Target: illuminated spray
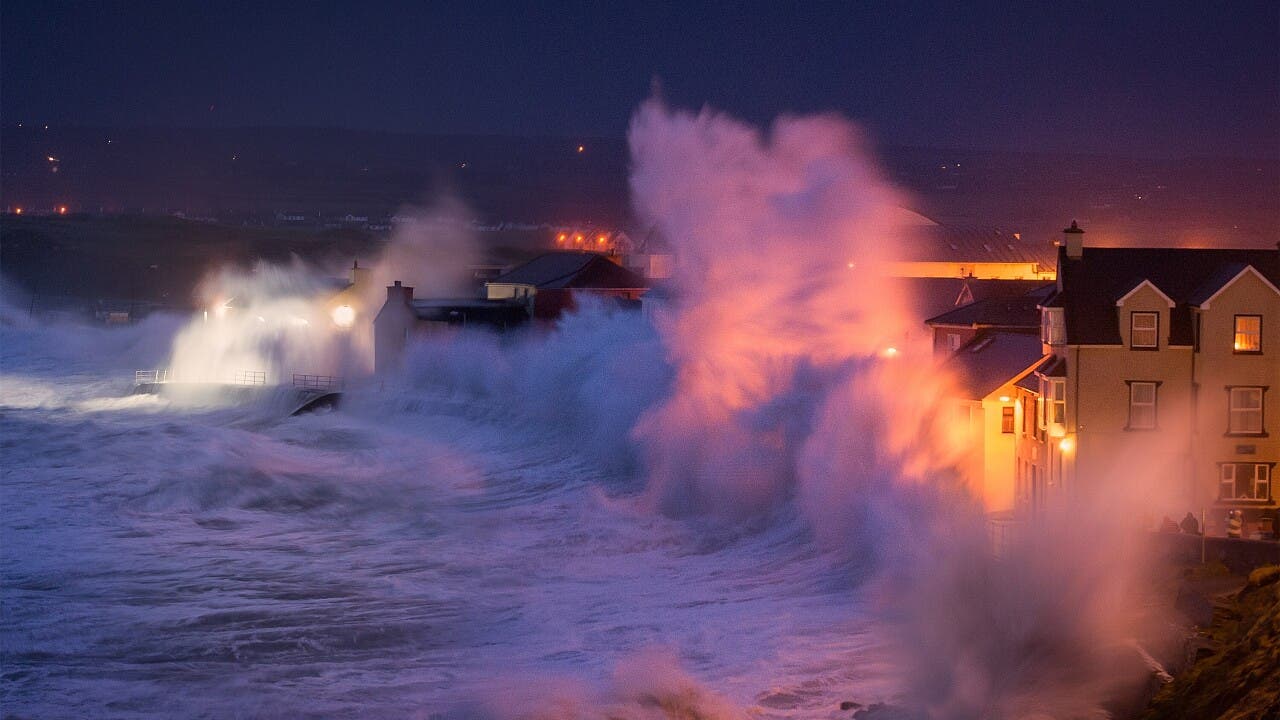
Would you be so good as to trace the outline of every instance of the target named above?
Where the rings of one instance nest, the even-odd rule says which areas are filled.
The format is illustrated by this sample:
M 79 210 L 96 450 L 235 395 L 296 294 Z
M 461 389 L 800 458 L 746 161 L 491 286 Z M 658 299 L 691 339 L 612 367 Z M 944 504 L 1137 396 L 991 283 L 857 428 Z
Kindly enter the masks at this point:
M 332 375 L 352 380 L 365 375 L 372 369 L 372 322 L 385 299 L 385 287 L 398 279 L 430 296 L 461 296 L 473 293 L 466 268 L 480 259 L 465 204 L 448 195 L 429 206 L 403 208 L 398 214 L 407 220 L 398 225 L 386 247 L 365 267 L 353 268 L 353 280 L 358 276 L 360 284 L 340 297 L 332 282 L 332 274 L 296 260 L 290 265 L 258 264 L 250 271 L 224 268 L 205 278 L 196 294 L 202 311 L 175 339 L 169 366 L 175 377 L 186 382 L 227 382 L 242 372 L 264 372 L 267 384 L 288 384 L 293 373 Z
M 670 111 L 654 99 L 639 108 L 631 127 L 633 201 L 642 220 L 655 226 L 678 251 L 673 305 L 656 317 L 676 372 L 674 391 L 644 417 L 635 432 L 648 465 L 653 500 L 667 512 L 739 518 L 764 514 L 797 494 L 826 493 L 826 477 L 843 469 L 806 470 L 822 464 L 812 457 L 828 431 L 823 418 L 836 427 L 861 426 L 867 456 L 858 458 L 858 467 L 898 478 L 907 470 L 914 478 L 947 481 L 959 449 L 954 432 L 937 421 L 937 399 L 945 381 L 925 363 L 899 356 L 897 348 L 909 323 L 897 286 L 874 271 L 883 254 L 906 229 L 900 223 L 902 197 L 881 178 L 852 125 L 836 117 L 782 118 L 766 134 L 710 110 L 695 114 Z M 858 271 L 850 272 L 848 258 L 857 258 Z

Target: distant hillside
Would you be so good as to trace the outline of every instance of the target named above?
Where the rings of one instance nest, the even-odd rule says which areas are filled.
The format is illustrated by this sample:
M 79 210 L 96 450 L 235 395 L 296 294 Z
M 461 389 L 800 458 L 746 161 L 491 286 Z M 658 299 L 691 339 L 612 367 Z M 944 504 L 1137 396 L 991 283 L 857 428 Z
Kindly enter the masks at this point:
M 456 192 L 486 221 L 625 224 L 629 218 L 626 145 L 622 138 L 535 138 L 421 135 L 327 129 L 97 129 L 6 126 L 0 134 L 0 206 L 43 211 L 65 204 L 70 211 L 171 213 L 223 217 L 240 213 L 270 214 L 283 210 L 387 216 L 404 204 L 422 201 L 445 189 Z M 1073 217 L 1089 230 L 1089 241 L 1101 244 L 1193 244 L 1270 245 L 1280 236 L 1280 162 L 1273 160 L 1208 159 L 1152 160 L 1068 155 L 885 148 L 879 153 L 887 174 L 910 194 L 912 208 L 944 221 L 1005 227 L 1035 237 L 1051 237 Z

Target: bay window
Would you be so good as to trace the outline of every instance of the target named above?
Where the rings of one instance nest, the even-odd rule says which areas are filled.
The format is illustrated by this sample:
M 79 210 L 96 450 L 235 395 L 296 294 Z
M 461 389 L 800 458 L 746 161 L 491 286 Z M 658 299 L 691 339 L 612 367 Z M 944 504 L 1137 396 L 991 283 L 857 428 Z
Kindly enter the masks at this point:
M 1271 463 L 1221 463 L 1220 468 L 1220 500 L 1242 500 L 1269 501 L 1271 497 Z
M 1062 308 L 1043 308 L 1041 314 L 1041 343 L 1052 345 L 1061 345 L 1066 343 L 1065 321 Z

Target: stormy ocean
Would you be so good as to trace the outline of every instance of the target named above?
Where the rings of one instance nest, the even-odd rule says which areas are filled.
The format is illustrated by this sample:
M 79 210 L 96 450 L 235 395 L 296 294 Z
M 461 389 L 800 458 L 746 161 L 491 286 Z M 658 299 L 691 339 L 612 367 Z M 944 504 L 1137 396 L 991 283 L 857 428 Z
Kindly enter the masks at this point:
M 672 303 L 641 314 L 586 304 L 555 327 L 498 337 L 477 330 L 430 338 L 411 346 L 398 372 L 375 378 L 348 364 L 360 353 L 337 335 L 315 340 L 318 326 L 277 281 L 236 319 L 160 317 L 117 330 L 33 319 L 7 305 L 0 326 L 0 599 L 4 713 L 12 717 L 835 718 L 884 702 L 876 717 L 1084 717 L 1100 696 L 1090 643 L 1117 621 L 1107 583 L 1121 577 L 1122 552 L 1067 566 L 1067 552 L 989 560 L 979 507 L 951 473 L 961 449 L 939 404 L 947 379 L 900 344 L 903 312 L 891 288 L 854 266 L 872 263 L 897 231 L 899 195 L 880 179 L 854 127 L 836 117 L 783 118 L 766 133 L 712 112 L 676 113 L 651 100 L 636 113 L 631 132 L 635 213 L 680 244 Z M 137 368 L 202 368 L 221 359 L 279 378 L 323 364 L 319 354 L 349 377 L 340 408 L 296 417 L 269 390 L 250 402 L 188 402 L 130 391 Z

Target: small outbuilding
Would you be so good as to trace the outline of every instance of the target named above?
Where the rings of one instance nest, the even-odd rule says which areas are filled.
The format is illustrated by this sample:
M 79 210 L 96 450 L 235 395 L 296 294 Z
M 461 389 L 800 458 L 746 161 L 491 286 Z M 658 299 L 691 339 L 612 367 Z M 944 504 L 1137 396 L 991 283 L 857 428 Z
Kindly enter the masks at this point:
M 481 298 L 446 298 L 414 299 L 413 288 L 396 281 L 392 286 L 387 287 L 387 299 L 374 321 L 374 363 L 376 373 L 388 372 L 398 366 L 410 338 L 427 334 L 452 331 L 464 327 L 478 327 L 501 331 L 517 327 L 526 323 L 530 318 L 525 302 L 518 300 L 492 300 Z
M 592 252 L 565 251 L 546 253 L 486 283 L 486 298 L 491 301 L 505 301 L 518 300 L 527 304 L 530 317 L 541 320 L 553 320 L 576 306 L 576 297 L 586 295 L 618 301 L 626 305 L 638 307 L 638 301 L 647 289 L 645 279 L 633 271 L 619 265 L 606 255 Z

